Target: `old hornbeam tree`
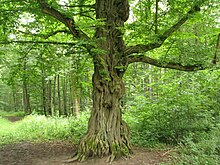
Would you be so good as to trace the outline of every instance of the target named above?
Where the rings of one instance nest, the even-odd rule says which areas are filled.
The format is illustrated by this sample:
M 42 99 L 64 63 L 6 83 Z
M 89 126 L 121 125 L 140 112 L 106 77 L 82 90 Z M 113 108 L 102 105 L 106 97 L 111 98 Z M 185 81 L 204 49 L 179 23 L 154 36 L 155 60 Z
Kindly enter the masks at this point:
M 122 115 L 120 107 L 120 101 L 125 92 L 125 88 L 122 78 L 129 64 L 136 62 L 144 62 L 158 67 L 169 68 L 184 71 L 193 71 L 203 68 L 199 65 L 188 65 L 179 63 L 169 62 L 163 63 L 156 59 L 148 57 L 144 53 L 152 50 L 161 46 L 165 41 L 169 37 L 176 31 L 196 13 L 200 11 L 200 7 L 204 1 L 196 1 L 182 2 L 181 4 L 186 3 L 185 8 L 174 20 L 170 21 L 169 25 L 162 29 L 158 26 L 159 22 L 158 17 L 162 17 L 166 14 L 158 16 L 159 1 L 149 1 L 157 4 L 152 10 L 157 9 L 155 19 L 155 33 L 157 38 L 145 44 L 141 43 L 133 46 L 126 46 L 123 36 L 126 29 L 124 27 L 126 21 L 128 21 L 130 11 L 129 2 L 138 3 L 138 0 L 133 2 L 128 0 L 73 0 L 31 0 L 15 1 L 1 0 L 1 4 L 5 4 L 4 12 L 11 10 L 8 15 L 3 15 L 5 21 L 14 15 L 20 16 L 25 13 L 30 13 L 35 20 L 40 22 L 36 31 L 43 27 L 47 29 L 52 22 L 56 22 L 60 27 L 58 31 L 54 25 L 55 30 L 52 29 L 43 33 L 38 32 L 33 35 L 45 36 L 39 41 L 34 40 L 33 43 L 66 44 L 63 42 L 56 42 L 46 39 L 59 33 L 72 35 L 72 42 L 66 43 L 74 46 L 77 41 L 82 41 L 80 45 L 86 49 L 93 59 L 94 67 L 94 72 L 92 81 L 93 87 L 93 107 L 91 111 L 91 116 L 88 125 L 88 131 L 85 136 L 81 139 L 77 152 L 74 154 L 74 158 L 68 161 L 80 160 L 79 161 L 85 160 L 90 156 L 98 156 L 100 157 L 108 155 L 109 157 L 108 161 L 112 161 L 122 156 L 129 156 L 132 151 L 130 140 L 129 126 L 122 120 Z M 89 25 L 94 32 L 93 36 L 79 26 L 78 21 L 82 17 L 87 17 L 100 23 Z M 19 43 L 25 43 L 32 42 L 29 37 L 29 40 L 23 41 L 8 41 L 8 43 L 14 42 Z M 31 34 L 31 30 L 35 28 L 30 26 L 28 31 L 20 33 L 24 35 Z M 168 5 L 177 4 L 172 1 L 162 1 Z M 91 10 L 94 14 L 87 15 L 85 14 Z

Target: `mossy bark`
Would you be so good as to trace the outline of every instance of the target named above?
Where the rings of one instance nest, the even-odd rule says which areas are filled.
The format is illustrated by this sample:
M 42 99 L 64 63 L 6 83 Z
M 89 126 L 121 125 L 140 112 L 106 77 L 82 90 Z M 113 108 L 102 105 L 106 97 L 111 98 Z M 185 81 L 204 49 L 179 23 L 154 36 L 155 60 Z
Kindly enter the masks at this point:
M 122 116 L 120 108 L 120 100 L 124 92 L 124 85 L 121 79 L 119 79 L 108 81 L 100 81 L 101 77 L 99 73 L 95 73 L 93 77 L 93 83 L 94 87 L 93 96 L 93 107 L 91 115 L 88 126 L 88 132 L 80 142 L 78 150 L 76 154 L 77 158 L 81 161 L 85 160 L 88 156 L 97 156 L 102 157 L 107 155 L 111 155 L 110 156 L 108 161 L 113 161 L 116 157 L 116 159 L 122 156 L 128 156 L 131 152 L 130 137 L 130 133 L 128 125 L 122 120 Z
M 112 161 L 123 156 L 128 156 L 131 154 L 130 133 L 128 125 L 122 120 L 122 115 L 120 107 L 121 105 L 121 99 L 125 91 L 124 84 L 122 78 L 127 66 L 127 60 L 123 53 L 125 47 L 123 39 L 123 30 L 124 22 L 128 19 L 129 11 L 128 0 L 96 0 L 96 18 L 99 19 L 104 20 L 104 25 L 97 28 L 95 37 L 94 38 L 97 44 L 97 48 L 102 51 L 92 52 L 94 64 L 93 87 L 93 106 L 88 126 L 88 132 L 83 138 L 80 143 L 74 159 L 81 161 L 85 160 L 91 156 L 97 156 L 102 157 L 108 155 L 109 157 L 108 161 Z
M 110 76 L 112 80 L 103 80 L 102 74 L 100 75 L 97 68 L 93 77 L 93 88 L 94 86 L 93 95 L 93 107 L 90 118 L 88 126 L 88 132 L 83 138 L 80 143 L 77 151 L 75 157 L 77 160 L 82 161 L 86 160 L 89 156 L 96 156 L 101 157 L 109 155 L 108 161 L 112 161 L 123 156 L 129 156 L 132 151 L 130 141 L 130 133 L 128 125 L 122 120 L 122 116 L 120 108 L 120 101 L 124 93 L 124 85 L 121 78 L 117 76 Z

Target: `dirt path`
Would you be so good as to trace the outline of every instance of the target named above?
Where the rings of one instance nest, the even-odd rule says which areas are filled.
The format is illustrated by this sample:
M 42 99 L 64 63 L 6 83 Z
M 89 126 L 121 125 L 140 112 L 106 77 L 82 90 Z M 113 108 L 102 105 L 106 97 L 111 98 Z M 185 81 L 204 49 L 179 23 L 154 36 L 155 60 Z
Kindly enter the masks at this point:
M 74 151 L 75 146 L 67 142 L 57 142 L 41 143 L 37 143 L 23 142 L 23 143 L 7 145 L 3 147 L 0 147 L 0 165 L 107 165 L 106 160 L 107 158 L 98 159 L 98 158 L 93 159 L 89 159 L 88 161 L 81 163 L 77 162 L 71 163 L 63 163 L 63 161 L 68 159 Z M 149 151 L 141 149 L 134 149 L 134 154 L 131 159 L 126 160 L 122 159 L 112 162 L 111 165 L 156 165 L 162 162 L 165 162 L 169 160 L 169 155 L 165 154 L 165 157 L 163 154 L 167 151 Z
M 2 116 L 11 122 L 15 122 L 23 119 L 25 117 L 13 116 Z

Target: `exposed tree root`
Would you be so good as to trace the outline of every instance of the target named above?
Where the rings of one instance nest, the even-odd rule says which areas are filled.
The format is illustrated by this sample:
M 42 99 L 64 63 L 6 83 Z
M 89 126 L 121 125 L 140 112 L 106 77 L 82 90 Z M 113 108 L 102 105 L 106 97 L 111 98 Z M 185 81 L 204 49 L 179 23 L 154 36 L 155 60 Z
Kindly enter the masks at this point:
M 102 133 L 100 132 L 95 135 L 89 133 L 89 131 L 81 141 L 76 152 L 71 159 L 65 161 L 65 163 L 70 163 L 76 161 L 82 162 L 86 160 L 90 157 L 97 157 L 101 158 L 105 156 L 108 156 L 107 161 L 109 163 L 122 157 L 124 157 L 129 158 L 132 152 L 132 151 L 129 139 L 129 129 L 126 124 L 127 123 L 123 123 L 121 129 L 121 133 L 119 137 L 115 136 L 114 138 L 113 134 L 106 134 L 106 132 Z
M 76 157 L 63 161 L 63 163 L 71 163 L 77 161 L 78 159 L 79 158 Z

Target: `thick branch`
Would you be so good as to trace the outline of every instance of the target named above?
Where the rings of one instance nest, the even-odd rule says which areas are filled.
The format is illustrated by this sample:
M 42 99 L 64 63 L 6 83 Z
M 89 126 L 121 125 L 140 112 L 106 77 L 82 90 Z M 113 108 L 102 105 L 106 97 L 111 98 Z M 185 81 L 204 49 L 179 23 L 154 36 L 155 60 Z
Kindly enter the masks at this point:
M 133 56 L 129 56 L 128 61 L 129 64 L 135 62 L 142 62 L 146 63 L 159 67 L 163 68 L 167 68 L 174 69 L 182 71 L 188 71 L 203 70 L 204 68 L 202 66 L 198 65 L 187 65 L 185 66 L 181 64 L 177 63 L 164 63 L 146 56 L 142 55 L 137 55 L 139 56 L 131 55 Z
M 84 8 L 82 7 L 87 8 L 91 8 L 95 9 L 95 4 L 93 5 L 59 5 L 63 7 L 76 8 Z
M 66 25 L 69 28 L 70 32 L 75 36 L 73 37 L 82 38 L 87 38 L 85 39 L 90 38 L 87 35 L 80 30 L 78 30 L 75 24 L 75 23 L 74 19 L 70 18 L 69 18 L 64 14 L 56 10 L 48 5 L 45 1 L 46 0 L 38 0 L 39 3 L 42 10 L 42 12 L 55 18 Z
M 47 41 L 22 41 L 18 40 L 16 41 L 8 41 L 0 42 L 0 44 L 10 44 L 14 43 L 23 44 L 45 44 L 60 45 L 76 45 L 73 43 L 65 42 L 61 42 Z
M 35 33 L 20 31 L 19 29 L 19 32 L 24 34 L 33 36 L 40 37 L 46 39 L 47 39 L 52 36 L 57 35 L 55 34 L 62 33 L 71 34 L 69 30 L 60 30 L 54 31 L 50 33 L 46 34 L 35 34 Z
M 146 52 L 159 47 L 163 44 L 166 39 L 170 36 L 177 30 L 189 19 L 191 15 L 200 10 L 201 9 L 197 6 L 194 6 L 190 11 L 175 24 L 167 30 L 162 34 L 158 36 L 158 40 L 152 43 L 146 44 L 148 45 L 141 44 L 133 46 L 127 47 L 125 50 L 125 54 L 128 55 L 135 53 L 139 53 Z

